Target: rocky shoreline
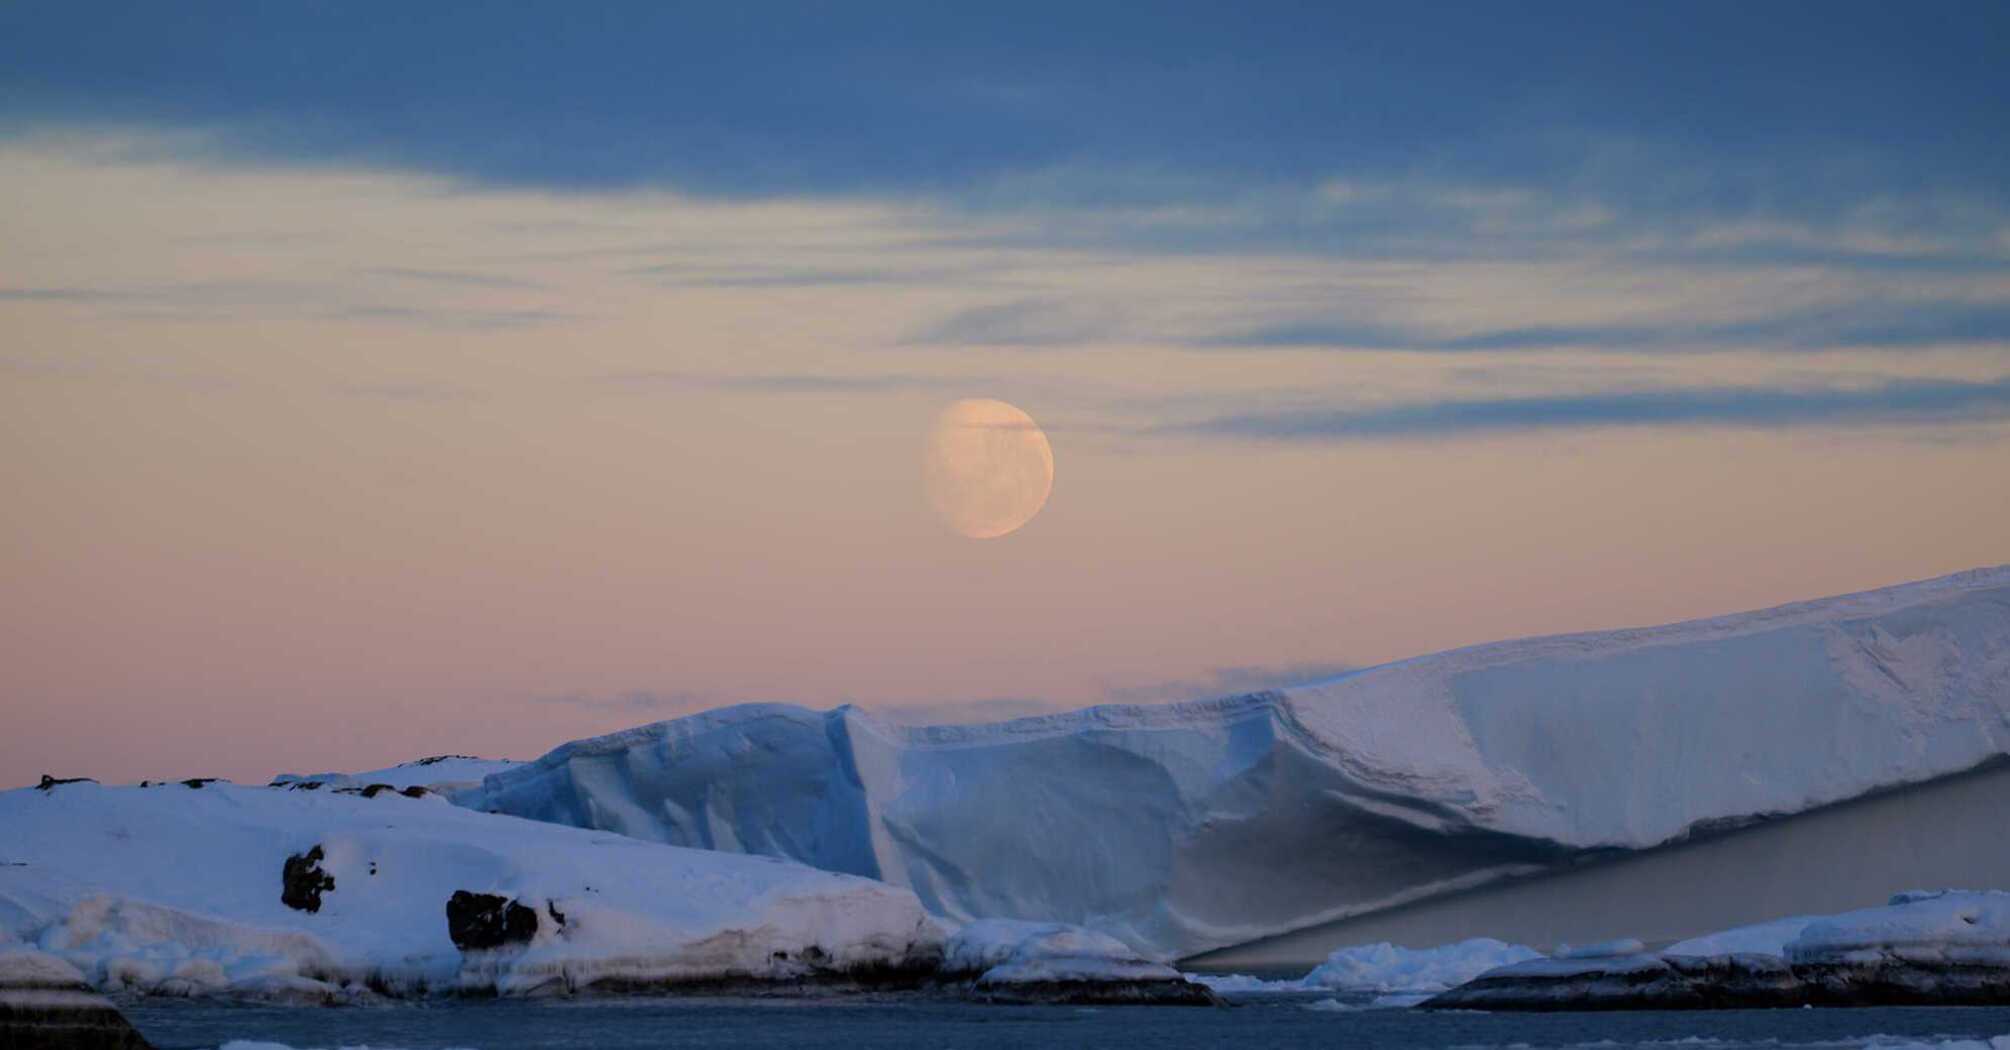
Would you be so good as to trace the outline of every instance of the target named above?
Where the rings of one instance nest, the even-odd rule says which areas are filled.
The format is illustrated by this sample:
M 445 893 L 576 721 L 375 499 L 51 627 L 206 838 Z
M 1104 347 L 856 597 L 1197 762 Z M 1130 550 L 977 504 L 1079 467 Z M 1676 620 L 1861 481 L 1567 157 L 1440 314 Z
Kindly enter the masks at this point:
M 88 988 L 80 971 L 55 957 L 10 946 L 0 950 L 0 1047 L 47 1050 L 150 1050 L 150 1045 L 109 1000 Z
M 1701 957 L 1647 956 L 1612 961 L 1615 965 L 1553 972 L 1494 972 L 1420 1003 L 1419 1008 L 1511 1011 L 1682 1010 L 1887 1006 L 2010 1006 L 2010 969 L 1999 965 L 1967 965 L 1884 959 L 1869 962 L 1795 964 L 1774 955 L 1739 954 Z

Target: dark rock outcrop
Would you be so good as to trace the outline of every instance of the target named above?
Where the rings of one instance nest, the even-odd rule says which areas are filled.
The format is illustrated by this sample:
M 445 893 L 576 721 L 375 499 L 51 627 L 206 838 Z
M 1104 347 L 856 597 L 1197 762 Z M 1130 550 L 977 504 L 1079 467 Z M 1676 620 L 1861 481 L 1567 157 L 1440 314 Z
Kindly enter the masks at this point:
M 149 1044 L 108 1000 L 89 990 L 74 969 L 59 960 L 36 953 L 15 951 L 0 955 L 0 1047 L 45 1050 L 151 1050 Z
M 537 914 L 532 908 L 495 894 L 479 894 L 461 890 L 454 893 L 445 906 L 449 935 L 455 945 L 463 951 L 491 950 L 512 944 L 528 943 L 535 934 L 538 924 Z
M 1011 1005 L 1038 1004 L 1092 1006 L 1115 1005 L 1228 1006 L 1226 1002 L 1205 985 L 1181 979 L 1147 980 L 1120 980 L 1062 980 L 992 983 L 979 982 L 969 987 L 968 997 L 980 1002 Z
M 180 780 L 181 784 L 191 789 L 200 789 L 208 784 L 217 782 L 223 778 L 211 777 L 199 777 Z
M 1508 1011 L 1670 1010 L 1925 1005 L 1945 1006 L 2010 1005 L 2010 967 L 1884 956 L 1864 961 L 1799 962 L 1761 953 L 1707 956 L 1643 955 L 1597 960 L 1598 965 L 1557 966 L 1550 960 L 1536 960 L 1492 972 L 1419 1004 L 1421 1009 L 1470 1009 Z
M 324 857 L 323 849 L 317 844 L 305 853 L 292 855 L 285 860 L 282 875 L 282 902 L 292 908 L 316 914 L 320 909 L 322 892 L 333 891 L 336 884 L 333 876 L 326 873 L 319 866 Z
M 56 786 L 79 783 L 97 783 L 96 779 L 87 777 L 67 778 L 56 778 L 44 773 L 35 789 L 46 792 L 50 791 Z

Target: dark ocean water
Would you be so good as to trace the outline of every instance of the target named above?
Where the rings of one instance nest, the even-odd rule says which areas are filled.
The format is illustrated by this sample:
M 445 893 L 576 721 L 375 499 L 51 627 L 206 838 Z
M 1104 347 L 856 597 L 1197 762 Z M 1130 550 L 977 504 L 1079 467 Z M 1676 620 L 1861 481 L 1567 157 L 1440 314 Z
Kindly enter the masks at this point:
M 373 1007 L 282 1007 L 155 1001 L 130 1005 L 127 1016 L 162 1050 L 213 1048 L 231 1040 L 270 1041 L 294 1047 L 519 1050 L 748 1047 L 847 1050 L 918 1047 L 963 1050 L 1028 1047 L 1102 1047 L 1147 1050 L 1239 1046 L 1283 1050 L 1318 1047 L 1411 1050 L 1422 1048 L 1710 1048 L 1875 1048 L 2010 1036 L 2010 1008 L 1889 1009 L 1545 1014 L 1430 1013 L 1399 1009 L 1340 1009 L 1304 999 L 1255 1001 L 1233 1009 L 1124 1007 L 1021 1007 L 850 1000 L 747 1001 L 663 999 L 453 1002 Z M 1989 1050 L 2010 1050 L 2008 1037 Z

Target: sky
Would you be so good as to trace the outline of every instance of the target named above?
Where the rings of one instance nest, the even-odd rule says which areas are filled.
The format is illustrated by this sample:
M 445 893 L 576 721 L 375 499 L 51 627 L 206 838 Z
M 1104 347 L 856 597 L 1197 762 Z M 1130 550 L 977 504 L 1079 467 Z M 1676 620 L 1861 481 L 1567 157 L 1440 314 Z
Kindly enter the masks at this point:
M 8 4 L 0 9 L 0 783 L 364 769 L 440 752 L 531 758 L 566 740 L 745 700 L 864 705 L 901 720 L 983 721 L 1083 705 L 1221 696 L 1501 637 L 1662 623 L 2010 563 L 2010 7 L 1996 4 L 641 4 Z M 1052 496 L 1030 524 L 977 541 L 942 526 L 921 486 L 923 446 L 936 413 L 961 398 L 1000 398 L 1032 415 L 1052 444 Z

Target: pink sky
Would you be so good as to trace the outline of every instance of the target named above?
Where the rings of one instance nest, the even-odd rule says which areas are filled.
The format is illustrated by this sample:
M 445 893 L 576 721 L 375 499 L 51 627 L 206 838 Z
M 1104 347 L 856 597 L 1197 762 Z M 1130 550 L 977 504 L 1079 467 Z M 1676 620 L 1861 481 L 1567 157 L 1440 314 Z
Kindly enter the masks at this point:
M 0 469 L 8 543 L 0 551 L 0 786 L 51 774 L 116 780 L 370 768 L 439 752 L 529 758 L 569 739 L 739 700 L 848 701 L 950 719 L 1135 698 L 1178 698 L 1497 638 L 1674 621 L 2010 562 L 2010 429 L 1965 415 L 1780 427 L 1763 420 L 1486 428 L 1309 440 L 1228 435 L 1210 422 L 1260 411 L 1572 396 L 1587 390 L 1856 389 L 1995 382 L 2006 347 L 1812 347 L 1789 357 L 1734 345 L 1692 355 L 1571 348 L 1440 354 L 1371 348 L 1204 351 L 1189 334 L 1343 295 L 1444 333 L 1704 315 L 1730 323 L 1770 302 L 1827 303 L 1874 295 L 2002 296 L 2001 277 L 1619 262 L 1591 252 L 1421 265 L 1296 256 L 968 246 L 1010 220 L 867 200 L 700 201 L 654 190 L 577 195 L 474 189 L 409 175 L 197 164 L 168 142 L 27 136 L 0 142 L 0 358 Z M 932 518 L 919 480 L 922 442 L 935 412 L 960 396 L 1011 400 L 1048 428 L 1056 460 L 1052 500 L 1026 528 L 998 540 L 965 540 Z M 1053 302 L 1069 346 L 938 339 L 949 324 L 997 323 L 999 302 Z M 935 274 L 871 281 L 661 280 L 661 273 L 743 275 L 783 258 L 794 266 Z

